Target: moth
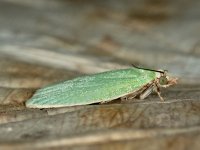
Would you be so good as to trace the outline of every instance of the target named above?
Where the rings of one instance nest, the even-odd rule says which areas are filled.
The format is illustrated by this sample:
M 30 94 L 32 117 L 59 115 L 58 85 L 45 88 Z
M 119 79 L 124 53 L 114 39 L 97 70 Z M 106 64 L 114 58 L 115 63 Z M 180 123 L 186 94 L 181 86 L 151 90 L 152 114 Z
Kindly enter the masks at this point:
M 137 97 L 140 99 L 144 99 L 153 92 L 156 92 L 162 101 L 164 101 L 163 97 L 162 97 L 160 92 L 160 88 L 166 88 L 177 83 L 177 78 L 169 76 L 166 70 L 157 70 L 142 68 L 134 66 L 130 68 L 124 69 L 113 70 L 99 73 L 95 74 L 82 76 L 77 78 L 52 85 L 39 89 L 33 96 L 33 97 L 26 101 L 26 106 L 30 108 L 49 108 L 70 106 L 91 104 L 94 103 L 102 103 L 111 101 L 120 98 L 123 100 L 133 99 L 133 98 Z

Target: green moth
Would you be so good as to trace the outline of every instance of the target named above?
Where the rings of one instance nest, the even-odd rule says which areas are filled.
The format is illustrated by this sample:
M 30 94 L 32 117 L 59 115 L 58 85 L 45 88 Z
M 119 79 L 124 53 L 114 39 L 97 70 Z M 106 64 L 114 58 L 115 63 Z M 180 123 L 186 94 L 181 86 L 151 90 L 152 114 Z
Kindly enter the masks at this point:
M 26 102 L 26 106 L 30 108 L 44 108 L 63 107 L 68 106 L 83 105 L 95 103 L 102 103 L 110 101 L 119 98 L 123 99 L 121 100 L 131 99 L 137 96 L 141 99 L 143 99 L 153 92 L 157 93 L 161 100 L 163 100 L 160 94 L 160 88 L 163 87 L 165 88 L 177 83 L 177 78 L 170 77 L 167 75 L 167 71 L 146 69 L 144 68 L 140 68 L 135 66 L 127 69 L 121 69 L 104 72 L 80 77 L 60 83 L 53 85 L 48 86 L 38 90 L 33 96 L 33 97 Z

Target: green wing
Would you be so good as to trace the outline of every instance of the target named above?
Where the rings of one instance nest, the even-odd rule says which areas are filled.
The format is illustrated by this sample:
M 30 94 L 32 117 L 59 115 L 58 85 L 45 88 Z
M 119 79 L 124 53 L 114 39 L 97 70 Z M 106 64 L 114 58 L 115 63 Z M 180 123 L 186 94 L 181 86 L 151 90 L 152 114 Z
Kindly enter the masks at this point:
M 61 83 L 45 87 L 37 91 L 33 97 L 26 102 L 26 107 L 43 108 L 56 107 L 69 106 L 89 104 L 99 102 L 111 100 L 118 98 L 134 91 L 138 89 L 142 86 L 155 79 L 155 72 L 134 68 L 130 68 L 128 69 L 124 69 L 109 71 L 101 73 L 85 76 L 66 81 Z

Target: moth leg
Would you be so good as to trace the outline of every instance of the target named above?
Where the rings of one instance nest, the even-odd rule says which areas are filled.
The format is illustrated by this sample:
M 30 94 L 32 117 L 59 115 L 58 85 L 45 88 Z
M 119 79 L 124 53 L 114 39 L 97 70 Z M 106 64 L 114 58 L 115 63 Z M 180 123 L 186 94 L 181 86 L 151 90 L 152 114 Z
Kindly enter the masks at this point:
M 102 101 L 98 103 L 102 104 L 105 104 L 109 102 L 110 101 Z
M 144 99 L 148 96 L 154 91 L 154 86 L 156 85 L 152 84 L 147 88 L 139 95 L 139 99 Z
M 158 95 L 161 101 L 164 101 L 163 97 L 161 95 L 160 89 L 156 84 L 154 87 L 154 90 Z
M 154 83 L 142 93 L 141 94 L 139 97 L 140 99 L 144 99 L 145 98 L 153 92 L 156 92 L 158 95 L 161 101 L 164 101 L 163 96 L 162 98 L 160 90 L 156 83 Z
M 127 96 L 122 96 L 124 97 L 120 97 L 121 101 L 127 101 L 128 100 Z
M 178 78 L 173 78 L 175 79 L 171 79 L 167 85 L 162 85 L 162 87 L 166 88 L 172 85 L 177 84 L 177 82 Z
M 123 101 L 126 101 L 130 99 L 132 99 L 136 97 L 138 95 L 139 91 L 135 91 L 137 92 L 134 92 L 130 94 L 124 96 L 120 98 L 122 102 Z
M 163 88 L 166 88 L 171 86 L 172 85 L 174 84 L 169 84 L 167 85 L 162 85 Z
M 149 88 L 150 85 L 151 87 L 152 83 L 148 84 L 147 84 L 137 91 L 134 92 L 129 94 L 122 97 L 121 98 L 122 101 L 126 101 L 130 99 L 132 99 L 144 92 L 145 90 Z

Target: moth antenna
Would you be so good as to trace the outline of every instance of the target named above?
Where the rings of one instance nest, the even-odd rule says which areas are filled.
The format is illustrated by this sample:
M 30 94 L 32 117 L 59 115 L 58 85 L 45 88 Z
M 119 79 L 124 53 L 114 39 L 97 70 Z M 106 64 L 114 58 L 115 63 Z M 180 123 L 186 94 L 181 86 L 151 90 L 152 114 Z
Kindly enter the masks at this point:
M 139 67 L 133 64 L 132 65 L 133 67 L 139 69 L 143 69 L 144 70 L 158 72 L 164 74 L 165 74 L 166 71 L 167 73 L 167 70 L 162 71 L 151 69 Z

